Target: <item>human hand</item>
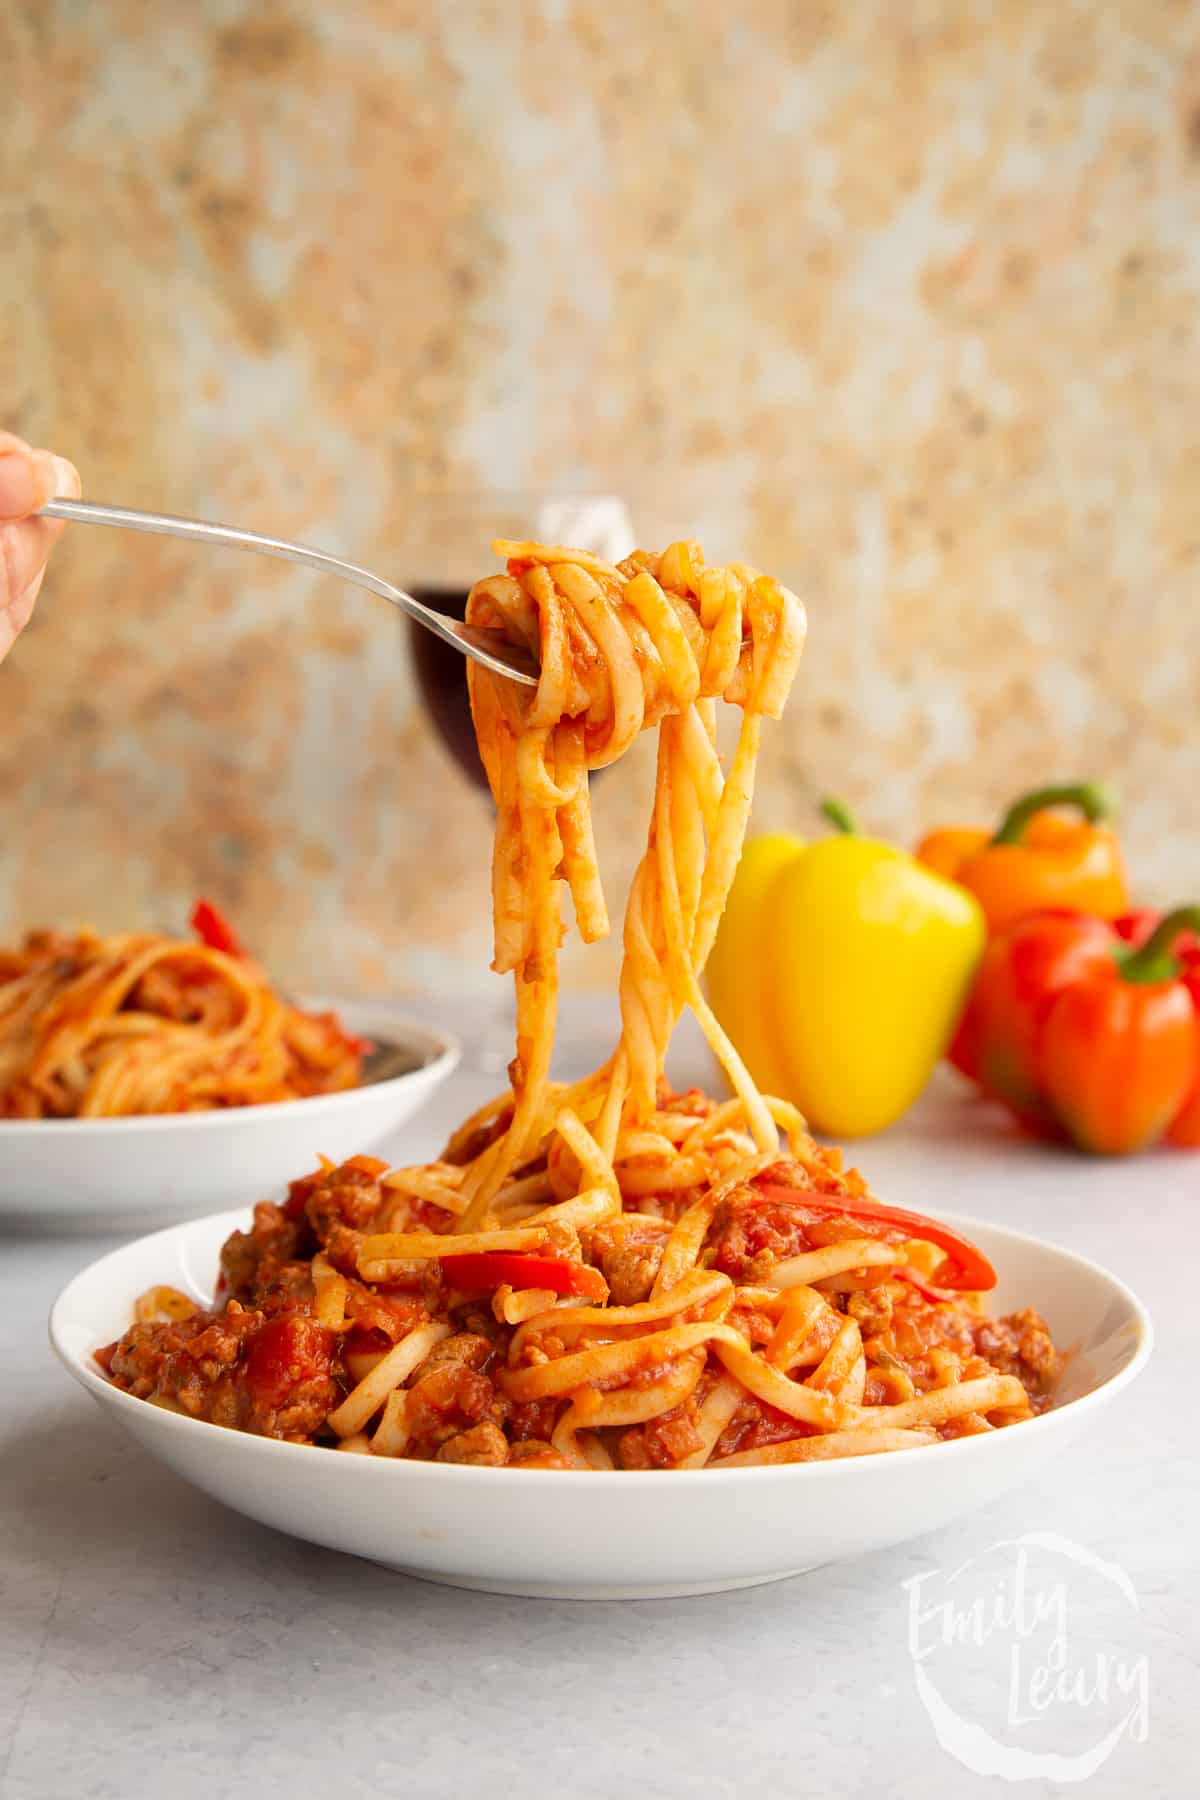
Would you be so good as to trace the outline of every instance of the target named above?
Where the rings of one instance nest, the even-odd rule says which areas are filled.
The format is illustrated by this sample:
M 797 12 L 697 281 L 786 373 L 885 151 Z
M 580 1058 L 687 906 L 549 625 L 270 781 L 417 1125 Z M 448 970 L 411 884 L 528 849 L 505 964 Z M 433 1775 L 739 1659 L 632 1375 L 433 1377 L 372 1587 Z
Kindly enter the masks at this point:
M 11 434 L 0 432 L 0 662 L 30 618 L 44 575 L 49 552 L 64 527 L 61 521 L 31 517 L 52 497 L 80 497 L 79 475 L 70 463 L 46 450 L 35 450 Z

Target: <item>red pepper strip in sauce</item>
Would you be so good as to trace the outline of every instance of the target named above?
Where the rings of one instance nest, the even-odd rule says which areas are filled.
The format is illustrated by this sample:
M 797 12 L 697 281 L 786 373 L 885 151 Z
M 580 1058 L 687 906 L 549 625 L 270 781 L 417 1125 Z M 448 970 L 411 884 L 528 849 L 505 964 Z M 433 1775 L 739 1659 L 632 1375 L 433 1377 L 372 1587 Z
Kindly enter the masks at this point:
M 926 1299 L 935 1304 L 951 1303 L 958 1297 L 950 1290 L 934 1287 L 909 1268 L 903 1267 L 895 1270 L 895 1278 L 903 1281 L 914 1288 Z
M 857 1196 L 829 1195 L 761 1181 L 755 1184 L 766 1197 L 818 1215 L 845 1217 L 862 1226 L 868 1236 L 883 1237 L 893 1230 L 901 1231 L 908 1238 L 930 1242 L 944 1252 L 949 1269 L 939 1268 L 931 1285 L 959 1291 L 984 1291 L 996 1286 L 997 1277 L 993 1266 L 974 1245 L 947 1226 L 920 1214 Z
M 244 957 L 244 949 L 232 928 L 218 908 L 207 900 L 201 899 L 195 903 L 190 921 L 192 927 L 204 944 L 210 948 L 234 957 Z
M 489 1290 L 506 1284 L 516 1290 L 536 1288 L 551 1290 L 557 1294 L 577 1295 L 603 1302 L 608 1296 L 607 1284 L 598 1270 L 562 1257 L 520 1252 L 499 1251 L 444 1255 L 439 1259 L 448 1279 L 454 1286 L 467 1290 Z

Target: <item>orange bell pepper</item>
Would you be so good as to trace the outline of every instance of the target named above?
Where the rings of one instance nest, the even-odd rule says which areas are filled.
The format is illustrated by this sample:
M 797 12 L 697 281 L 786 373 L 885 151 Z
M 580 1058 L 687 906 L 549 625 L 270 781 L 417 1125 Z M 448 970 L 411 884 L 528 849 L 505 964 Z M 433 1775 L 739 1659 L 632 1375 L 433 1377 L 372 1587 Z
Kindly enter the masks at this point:
M 1172 912 L 1136 947 L 1105 921 L 1062 913 L 1023 919 L 988 945 L 965 1023 L 984 1092 L 1004 1101 L 1026 1126 L 1045 1135 L 1066 1136 L 1081 1148 L 1100 1154 L 1123 1154 L 1142 1149 L 1164 1136 L 1180 1146 L 1200 1144 L 1200 953 L 1176 950 L 1184 931 L 1200 926 L 1200 907 Z
M 918 860 L 969 889 L 979 900 L 992 932 L 1000 932 L 1024 916 L 1050 909 L 1066 908 L 1107 920 L 1124 913 L 1127 903 L 1123 860 L 1116 832 L 1106 823 L 1113 811 L 1111 799 L 1100 785 L 1085 783 L 1053 786 L 1034 791 L 1012 805 L 995 834 L 958 827 L 931 832 L 923 839 L 916 852 Z M 1084 814 L 1082 820 L 1067 819 L 1049 808 L 1074 806 Z
M 917 860 L 947 879 L 957 880 L 963 867 L 986 847 L 991 840 L 991 834 L 985 829 L 966 827 L 945 827 L 929 832 L 920 842 L 915 853 Z
M 1166 1133 L 1187 1099 L 1196 1079 L 1200 1026 L 1191 990 L 1170 947 L 1181 929 L 1200 924 L 1200 908 L 1184 908 L 1164 919 L 1139 949 L 1120 950 L 1089 975 L 1064 987 L 1050 1004 L 1038 1045 L 1039 1074 L 1045 1098 L 1058 1120 L 1078 1147 L 1100 1154 L 1125 1154 L 1145 1148 Z
M 1192 1089 L 1166 1131 L 1166 1141 L 1176 1148 L 1200 1148 L 1200 1042 L 1198 1042 L 1196 1074 Z M 1185 928 L 1174 937 L 1169 947 L 1172 954 L 1180 959 L 1180 978 L 1191 994 L 1200 1033 L 1200 933 Z M 1143 945 L 1160 923 L 1160 914 L 1148 908 L 1128 914 L 1114 922 L 1114 929 L 1120 937 L 1136 946 Z

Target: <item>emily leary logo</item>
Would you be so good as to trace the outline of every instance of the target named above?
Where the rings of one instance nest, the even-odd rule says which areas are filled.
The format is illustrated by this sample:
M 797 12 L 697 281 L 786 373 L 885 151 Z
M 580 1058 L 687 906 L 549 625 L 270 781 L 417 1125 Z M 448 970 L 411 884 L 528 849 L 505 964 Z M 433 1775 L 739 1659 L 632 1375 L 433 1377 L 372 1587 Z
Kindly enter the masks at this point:
M 1137 1652 L 1139 1599 L 1126 1571 L 1056 1533 L 1032 1533 L 996 1544 L 948 1574 L 934 1569 L 903 1582 L 909 1600 L 908 1639 L 918 1693 L 942 1748 L 975 1773 L 1011 1781 L 1083 1782 L 1098 1770 L 1124 1740 L 1142 1744 L 1149 1732 L 1149 1666 L 1146 1654 Z

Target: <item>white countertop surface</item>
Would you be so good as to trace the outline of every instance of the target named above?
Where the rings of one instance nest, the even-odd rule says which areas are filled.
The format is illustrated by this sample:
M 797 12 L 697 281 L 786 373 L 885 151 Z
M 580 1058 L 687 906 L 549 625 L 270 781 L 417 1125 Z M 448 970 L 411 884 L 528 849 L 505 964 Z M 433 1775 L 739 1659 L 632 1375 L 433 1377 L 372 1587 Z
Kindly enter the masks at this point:
M 945 1082 L 893 1133 L 856 1154 L 883 1198 L 914 1208 L 972 1213 L 1057 1239 L 1114 1268 L 1150 1306 L 1159 1334 L 1151 1366 L 1064 1462 L 960 1525 L 881 1554 L 771 1585 L 703 1599 L 587 1604 L 485 1597 L 417 1581 L 271 1533 L 190 1490 L 115 1431 L 57 1365 L 45 1342 L 45 1314 L 65 1280 L 116 1242 L 112 1236 L 0 1240 L 0 1793 L 4 1800 L 212 1800 L 327 1795 L 333 1800 L 488 1793 L 606 1796 L 876 1795 L 925 1800 L 999 1792 L 998 1776 L 975 1773 L 939 1744 L 910 1646 L 910 1578 L 977 1560 L 980 1601 L 1012 1595 L 1016 1550 L 993 1547 L 1032 1533 L 1031 1576 L 1064 1603 L 1063 1669 L 1107 1672 L 1111 1689 L 1081 1708 L 1067 1679 L 1046 1687 L 1038 1724 L 1029 1726 L 1021 1625 L 1002 1621 L 985 1645 L 940 1655 L 938 1688 L 960 1716 L 1006 1740 L 1063 1756 L 1080 1755 L 1131 1709 L 1112 1684 L 1143 1666 L 1149 1695 L 1145 1742 L 1126 1733 L 1082 1786 L 1090 1797 L 1194 1793 L 1198 1724 L 1200 1460 L 1196 1451 L 1195 1285 L 1200 1277 L 1200 1154 L 1100 1163 L 1025 1144 Z M 497 1082 L 464 1066 L 404 1143 L 405 1156 L 430 1153 Z M 568 1006 L 567 1072 L 599 1060 L 607 1043 L 594 1008 Z M 676 1075 L 705 1082 L 706 1064 L 692 1037 L 675 1060 Z M 1039 1774 L 1014 1785 L 1030 1795 L 1068 1790 Z M 423 1009 L 462 1030 L 465 1013 Z

